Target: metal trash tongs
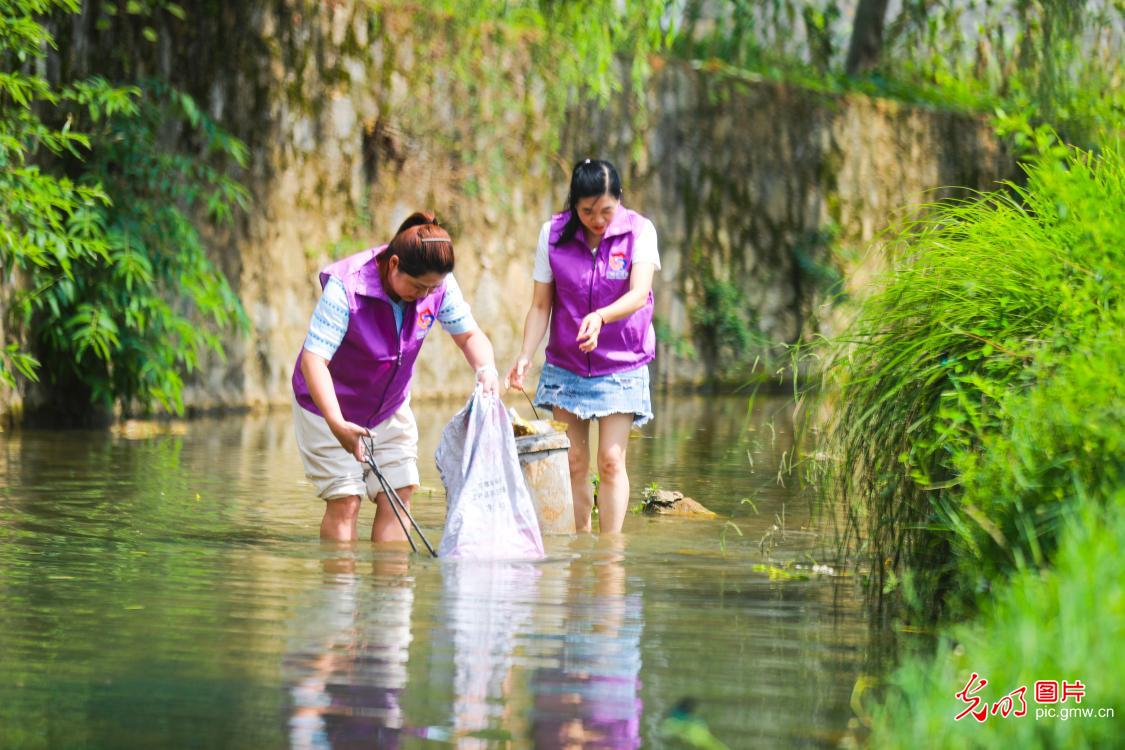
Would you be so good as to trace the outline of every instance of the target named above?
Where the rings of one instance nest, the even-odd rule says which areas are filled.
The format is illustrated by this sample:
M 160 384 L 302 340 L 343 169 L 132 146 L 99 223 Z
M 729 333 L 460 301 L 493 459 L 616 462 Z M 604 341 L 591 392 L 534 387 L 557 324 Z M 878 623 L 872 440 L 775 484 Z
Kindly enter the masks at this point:
M 428 541 L 421 527 L 416 521 L 397 492 L 390 484 L 379 469 L 373 458 L 374 448 L 373 439 L 369 436 L 362 436 L 365 452 L 365 461 L 377 478 L 413 551 L 418 553 L 418 548 L 402 517 L 402 513 L 408 518 L 412 526 L 431 555 L 436 558 L 437 553 Z

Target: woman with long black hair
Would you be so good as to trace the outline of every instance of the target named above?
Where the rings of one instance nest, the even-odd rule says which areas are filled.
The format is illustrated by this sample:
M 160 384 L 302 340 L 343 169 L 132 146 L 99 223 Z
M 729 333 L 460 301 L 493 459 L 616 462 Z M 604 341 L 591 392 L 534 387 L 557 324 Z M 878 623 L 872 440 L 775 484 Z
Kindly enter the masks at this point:
M 574 166 L 565 209 L 542 226 L 536 254 L 532 303 L 525 322 L 521 352 L 505 378 L 508 386 L 522 390 L 532 356 L 550 327 L 545 361 L 534 402 L 553 409 L 554 418 L 565 423 L 570 444 L 569 463 L 577 530 L 590 531 L 594 497 L 589 477 L 590 421 L 597 419 L 599 432 L 597 467 L 600 480 L 598 496 L 599 528 L 602 533 L 620 532 L 630 498 L 626 459 L 629 430 L 652 419 L 648 364 L 655 356 L 652 280 L 660 265 L 655 228 L 650 220 L 622 205 L 623 191 L 617 170 L 608 161 L 587 159 Z

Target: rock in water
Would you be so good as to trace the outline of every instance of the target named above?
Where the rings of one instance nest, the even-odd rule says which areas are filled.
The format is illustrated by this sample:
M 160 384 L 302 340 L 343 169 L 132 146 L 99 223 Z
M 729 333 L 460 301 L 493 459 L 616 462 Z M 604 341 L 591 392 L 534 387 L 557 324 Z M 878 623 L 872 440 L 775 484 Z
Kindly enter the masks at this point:
M 708 509 L 700 503 L 678 491 L 668 490 L 656 490 L 646 489 L 644 492 L 643 509 L 647 514 L 675 515 L 714 518 L 718 515 Z

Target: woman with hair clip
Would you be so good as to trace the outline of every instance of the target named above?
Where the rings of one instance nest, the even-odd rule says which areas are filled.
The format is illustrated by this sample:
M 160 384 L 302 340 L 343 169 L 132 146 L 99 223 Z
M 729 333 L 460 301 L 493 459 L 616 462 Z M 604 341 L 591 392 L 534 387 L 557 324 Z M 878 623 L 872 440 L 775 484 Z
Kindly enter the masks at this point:
M 418 212 L 407 218 L 389 244 L 369 249 L 328 265 L 319 275 L 323 293 L 317 305 L 292 376 L 294 421 L 298 446 L 307 475 L 326 504 L 320 530 L 321 539 L 348 541 L 356 539 L 361 497 L 366 492 L 375 498 L 376 511 L 371 534 L 372 541 L 398 541 L 406 538 L 385 493 L 379 491 L 376 478 L 365 473 L 364 437 L 370 436 L 376 465 L 407 506 L 419 481 L 417 465 L 418 430 L 410 406 L 409 388 L 414 364 L 427 333 L 437 320 L 460 348 L 485 393 L 496 393 L 498 379 L 492 344 L 474 320 L 453 275 L 454 251 L 451 239 L 432 214 Z
M 534 401 L 537 406 L 552 407 L 555 418 L 566 423 L 570 443 L 569 466 L 577 530 L 590 531 L 594 492 L 589 479 L 589 437 L 591 420 L 598 420 L 599 528 L 602 533 L 620 532 L 630 498 L 625 454 L 630 428 L 642 426 L 652 418 L 648 364 L 655 356 L 655 335 L 652 325 L 653 299 L 651 291 L 654 273 L 660 266 L 655 227 L 650 220 L 622 205 L 623 191 L 618 173 L 609 161 L 585 159 L 574 167 L 565 209 L 541 227 L 534 266 L 532 303 L 526 318 L 521 352 L 505 378 L 506 385 L 522 390 L 531 359 L 550 326 L 546 357 Z

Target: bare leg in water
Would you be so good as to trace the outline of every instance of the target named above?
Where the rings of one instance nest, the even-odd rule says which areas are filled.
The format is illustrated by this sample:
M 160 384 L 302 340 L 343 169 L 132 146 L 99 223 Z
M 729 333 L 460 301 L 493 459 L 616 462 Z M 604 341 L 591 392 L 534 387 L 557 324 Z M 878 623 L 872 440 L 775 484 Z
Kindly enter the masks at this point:
M 597 461 L 600 480 L 598 496 L 599 520 L 599 531 L 603 534 L 615 534 L 621 531 L 627 510 L 630 493 L 630 484 L 626 469 L 626 455 L 629 436 L 633 421 L 633 414 L 618 413 L 599 418 L 598 454 Z
M 599 445 L 597 461 L 600 481 L 598 494 L 599 532 L 613 534 L 620 533 L 628 506 L 630 487 L 626 469 L 627 443 L 633 420 L 633 414 L 611 414 L 599 419 Z M 589 479 L 590 459 L 590 420 L 582 420 L 569 411 L 557 407 L 553 409 L 554 418 L 566 424 L 570 446 L 568 458 L 577 532 L 588 532 L 592 531 L 593 488 Z
M 392 508 L 391 501 L 385 493 L 381 492 L 376 497 L 376 513 L 372 528 L 371 541 L 376 542 L 406 542 L 407 538 L 399 521 L 395 515 L 395 508 Z M 416 485 L 412 485 L 398 488 L 396 491 L 407 511 L 412 511 L 410 503 Z M 410 522 L 402 508 L 398 508 L 398 512 L 407 529 L 410 529 Z
M 320 539 L 332 541 L 355 541 L 357 537 L 357 524 L 362 501 L 358 495 L 327 500 L 325 513 L 320 526 Z M 375 542 L 406 541 L 406 538 L 385 493 L 380 492 L 376 498 L 376 514 L 372 526 L 371 541 Z M 396 489 L 408 511 L 415 485 Z M 403 521 L 409 523 L 404 514 Z
M 567 434 L 570 444 L 568 459 L 576 528 L 579 533 L 591 531 L 591 517 L 593 506 L 593 490 L 589 476 L 590 459 L 589 452 L 589 420 L 582 420 L 569 411 L 554 406 L 553 415 L 555 419 L 567 425 Z

